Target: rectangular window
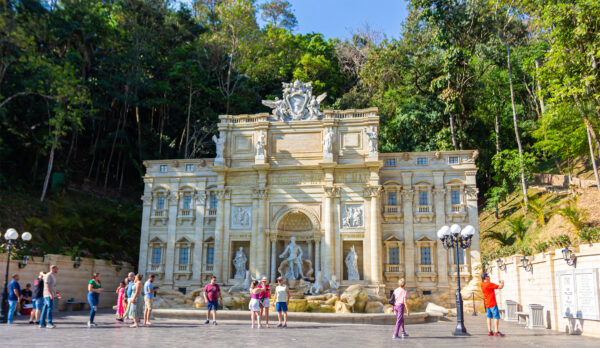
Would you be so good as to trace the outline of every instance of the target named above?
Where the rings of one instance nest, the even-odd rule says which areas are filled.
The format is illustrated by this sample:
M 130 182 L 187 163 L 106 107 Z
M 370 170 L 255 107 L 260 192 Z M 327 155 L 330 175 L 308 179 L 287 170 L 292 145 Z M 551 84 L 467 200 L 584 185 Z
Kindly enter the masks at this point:
M 452 190 L 451 193 L 451 204 L 454 205 L 459 205 L 460 203 L 460 194 L 459 190 Z
M 450 156 L 448 159 L 448 163 L 451 164 L 458 164 L 459 162 L 459 157 L 457 156 Z
M 459 247 L 458 250 L 459 255 L 458 260 L 460 265 L 466 264 L 465 263 L 465 254 L 464 249 L 463 249 Z
M 181 247 L 179 250 L 179 264 L 182 265 L 187 265 L 189 261 L 189 248 L 187 247 Z
M 156 209 L 159 210 L 164 210 L 165 208 L 165 197 L 163 196 L 159 196 L 157 200 L 157 204 Z
M 399 255 L 399 247 L 390 247 L 389 250 L 389 261 L 388 259 L 389 264 L 396 265 L 400 264 Z
M 192 196 L 187 195 L 185 197 L 184 195 L 183 208 L 184 209 L 191 209 Z
M 391 167 L 395 167 L 396 165 L 396 160 L 394 159 L 386 159 L 385 165 Z
M 161 262 L 162 247 L 154 247 L 152 250 L 152 264 L 160 264 Z
M 168 170 L 168 166 L 166 165 L 160 165 L 160 172 L 162 173 L 166 173 Z
M 388 205 L 395 206 L 397 205 L 397 197 L 396 192 L 389 192 L 388 195 Z
M 211 194 L 210 197 L 209 205 L 209 209 L 216 209 L 217 207 L 217 198 L 215 194 Z
M 424 206 L 428 205 L 428 195 L 427 191 L 419 191 L 419 205 Z
M 190 172 L 194 171 L 194 165 L 192 164 L 186 164 L 186 171 Z
M 421 265 L 432 265 L 431 248 L 429 247 L 422 247 L 420 248 L 421 254 Z
M 209 246 L 207 249 L 207 259 L 206 263 L 210 265 L 214 264 L 214 246 Z
M 417 165 L 427 165 L 427 158 L 425 157 L 421 157 L 417 158 Z

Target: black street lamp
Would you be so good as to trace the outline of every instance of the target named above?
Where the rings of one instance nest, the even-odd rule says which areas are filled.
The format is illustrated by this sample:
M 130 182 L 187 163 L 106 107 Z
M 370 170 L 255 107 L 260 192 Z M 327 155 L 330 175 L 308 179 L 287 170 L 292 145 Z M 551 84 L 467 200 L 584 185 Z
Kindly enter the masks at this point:
M 438 238 L 440 239 L 445 249 L 454 249 L 455 254 L 454 258 L 457 270 L 457 288 L 456 297 L 457 319 L 457 326 L 453 334 L 456 336 L 467 336 L 469 335 L 464 324 L 463 307 L 463 302 L 461 294 L 459 248 L 466 249 L 470 247 L 472 238 L 475 232 L 474 226 L 469 225 L 462 229 L 462 231 L 460 225 L 454 224 L 451 227 L 443 226 L 437 233 Z
M 6 323 L 8 316 L 8 280 L 10 261 L 10 257 L 12 249 L 17 240 L 19 236 L 18 232 L 13 228 L 9 228 L 6 232 L 4 236 L 8 253 L 6 261 L 6 268 L 4 284 L 1 303 L 1 308 L 0 323 Z M 32 236 L 29 232 L 25 232 L 21 235 L 22 241 L 31 241 Z

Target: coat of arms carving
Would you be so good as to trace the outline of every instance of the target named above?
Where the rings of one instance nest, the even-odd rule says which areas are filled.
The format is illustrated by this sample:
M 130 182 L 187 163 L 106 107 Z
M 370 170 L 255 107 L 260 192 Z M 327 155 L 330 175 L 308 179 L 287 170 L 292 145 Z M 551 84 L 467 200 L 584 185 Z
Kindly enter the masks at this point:
M 275 98 L 275 100 L 262 100 L 263 105 L 272 108 L 272 118 L 277 121 L 319 120 L 322 116 L 320 109 L 320 104 L 326 97 L 326 92 L 316 97 L 312 93 L 312 82 L 304 83 L 296 80 L 292 83 L 283 83 L 283 99 Z

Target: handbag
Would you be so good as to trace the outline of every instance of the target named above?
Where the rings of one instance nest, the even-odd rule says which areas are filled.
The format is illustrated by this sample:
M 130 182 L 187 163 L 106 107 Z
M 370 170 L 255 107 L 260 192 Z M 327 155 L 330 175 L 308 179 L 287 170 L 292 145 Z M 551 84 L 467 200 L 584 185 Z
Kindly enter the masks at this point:
M 395 303 L 395 298 L 393 293 L 392 293 L 390 298 L 388 302 L 389 304 L 393 306 Z

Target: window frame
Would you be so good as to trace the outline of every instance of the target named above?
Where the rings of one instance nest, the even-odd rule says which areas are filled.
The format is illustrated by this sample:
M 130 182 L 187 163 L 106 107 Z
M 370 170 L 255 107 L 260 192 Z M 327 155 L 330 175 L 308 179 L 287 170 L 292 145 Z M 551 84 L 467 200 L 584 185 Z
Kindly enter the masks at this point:
M 194 170 L 194 164 L 186 164 L 185 167 L 185 171 L 188 172 L 193 172 Z
M 156 246 L 156 245 L 152 247 L 152 258 L 151 260 L 153 265 L 161 265 L 162 263 L 162 249 L 164 249 L 160 246 Z M 156 253 L 158 250 L 158 262 L 155 262 Z
M 461 203 L 461 199 L 460 190 L 456 189 L 451 189 L 450 193 L 451 205 L 460 205 Z M 455 197 L 457 200 L 455 203 Z M 455 196 L 456 193 L 456 197 Z
M 396 165 L 396 159 L 394 158 L 387 158 L 385 161 L 385 166 L 388 167 L 395 167 Z
M 448 164 L 459 164 L 460 160 L 458 156 L 449 156 L 448 159 Z
M 168 171 L 168 165 L 160 165 L 159 170 L 160 173 L 167 173 Z
M 416 164 L 420 166 L 423 166 L 428 164 L 428 160 L 427 157 L 417 157 L 417 161 Z

